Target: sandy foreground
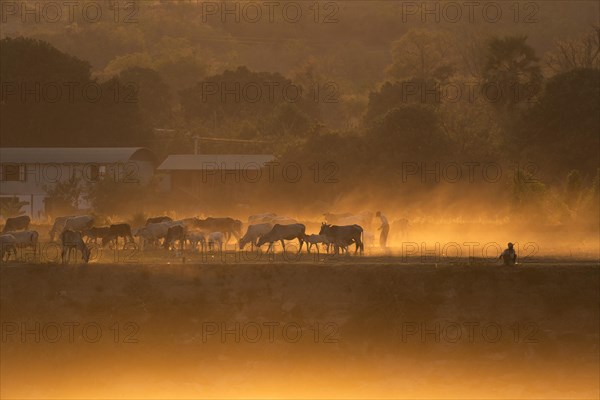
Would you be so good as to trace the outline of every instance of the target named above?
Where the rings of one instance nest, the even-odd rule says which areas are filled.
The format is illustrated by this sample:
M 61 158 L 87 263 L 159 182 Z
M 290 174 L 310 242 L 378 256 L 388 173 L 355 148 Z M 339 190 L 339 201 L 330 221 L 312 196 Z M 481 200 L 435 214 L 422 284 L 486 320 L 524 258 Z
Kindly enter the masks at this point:
M 598 398 L 600 366 L 600 269 L 596 262 L 555 262 L 533 263 L 510 268 L 488 263 L 439 264 L 401 262 L 392 258 L 373 260 L 350 257 L 335 263 L 305 259 L 294 262 L 266 261 L 213 263 L 176 260 L 170 264 L 100 263 L 81 265 L 7 263 L 0 266 L 0 317 L 2 324 L 0 392 L 1 398 L 272 398 L 512 398 Z

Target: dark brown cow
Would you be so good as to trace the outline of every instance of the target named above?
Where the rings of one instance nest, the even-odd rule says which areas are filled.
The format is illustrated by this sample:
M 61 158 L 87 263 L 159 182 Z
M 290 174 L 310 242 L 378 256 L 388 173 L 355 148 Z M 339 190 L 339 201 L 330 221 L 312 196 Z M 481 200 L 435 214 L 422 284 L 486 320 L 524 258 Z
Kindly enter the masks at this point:
M 110 225 L 109 229 L 109 233 L 107 237 L 103 238 L 102 243 L 103 247 L 108 243 L 114 240 L 115 244 L 115 248 L 118 248 L 118 241 L 119 237 L 123 237 L 124 241 L 124 248 L 127 243 L 134 243 L 134 239 L 132 233 L 130 225 L 125 223 L 115 224 Z
M 109 225 L 104 227 L 94 227 L 87 229 L 82 232 L 82 236 L 86 238 L 86 242 L 88 243 L 92 242 L 97 243 L 97 240 L 101 238 L 104 243 L 105 238 L 109 237 L 110 233 L 110 229 Z
M 87 263 L 90 257 L 90 251 L 85 244 L 82 238 L 82 233 L 70 230 L 64 230 L 61 234 L 62 250 L 61 254 L 61 258 L 63 263 L 67 262 L 70 257 L 72 249 L 80 250 L 82 253 L 82 257 L 83 261 Z M 67 253 L 67 259 L 64 258 Z
M 175 225 L 169 228 L 164 242 L 164 248 L 168 250 L 175 241 L 179 241 L 180 245 L 180 250 L 184 250 L 184 245 L 186 238 L 186 230 L 184 226 L 180 225 Z
M 348 225 L 344 226 L 330 225 L 323 223 L 320 230 L 319 235 L 325 235 L 334 245 L 336 255 L 340 247 L 348 246 L 353 243 L 356 243 L 355 255 L 360 248 L 360 254 L 363 255 L 364 247 L 362 240 L 363 232 L 363 228 L 358 225 Z
M 146 226 L 150 224 L 165 222 L 169 222 L 173 221 L 172 218 L 171 218 L 167 216 L 162 216 L 158 217 L 154 217 L 148 218 L 146 222 Z
M 263 235 L 258 239 L 257 246 L 260 247 L 266 243 L 269 243 L 269 247 L 267 251 L 271 250 L 274 242 L 279 241 L 281 242 L 284 252 L 285 250 L 285 244 L 284 240 L 289 240 L 298 239 L 300 245 L 298 251 L 299 254 L 304 243 L 305 231 L 305 225 L 301 224 L 295 224 L 283 225 L 275 224 L 269 232 Z
M 232 235 L 238 240 L 242 235 L 242 222 L 238 220 L 229 217 L 217 218 L 209 217 L 205 219 L 195 219 L 195 227 L 205 232 L 223 232 L 225 236 L 227 243 Z
M 22 216 L 7 218 L 6 223 L 2 231 L 2 233 L 10 232 L 14 231 L 23 230 L 27 230 L 31 221 L 30 217 L 25 215 L 26 216 Z

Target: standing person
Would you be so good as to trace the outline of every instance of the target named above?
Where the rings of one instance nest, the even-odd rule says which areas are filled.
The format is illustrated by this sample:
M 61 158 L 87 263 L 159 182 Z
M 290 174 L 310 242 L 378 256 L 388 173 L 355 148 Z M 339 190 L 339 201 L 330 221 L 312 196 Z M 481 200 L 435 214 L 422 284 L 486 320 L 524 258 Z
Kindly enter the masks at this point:
M 380 238 L 380 247 L 385 248 L 386 248 L 387 239 L 389 231 L 389 224 L 387 219 L 384 214 L 379 211 L 376 212 L 376 217 L 379 217 L 381 221 L 381 226 L 377 229 L 381 231 Z
M 499 259 L 503 259 L 504 266 L 505 265 L 514 265 L 516 264 L 517 256 L 515 251 L 513 247 L 513 243 L 508 243 L 508 248 L 503 251 L 499 257 Z

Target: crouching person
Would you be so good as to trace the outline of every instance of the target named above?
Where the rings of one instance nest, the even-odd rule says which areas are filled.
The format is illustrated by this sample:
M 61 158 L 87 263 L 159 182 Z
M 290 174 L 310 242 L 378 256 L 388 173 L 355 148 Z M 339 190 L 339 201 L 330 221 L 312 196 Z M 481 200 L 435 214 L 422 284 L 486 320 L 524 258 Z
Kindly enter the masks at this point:
M 506 249 L 500 254 L 499 259 L 502 259 L 505 266 L 511 266 L 516 264 L 517 256 L 517 255 L 513 247 L 514 247 L 513 243 L 508 243 L 508 248 Z

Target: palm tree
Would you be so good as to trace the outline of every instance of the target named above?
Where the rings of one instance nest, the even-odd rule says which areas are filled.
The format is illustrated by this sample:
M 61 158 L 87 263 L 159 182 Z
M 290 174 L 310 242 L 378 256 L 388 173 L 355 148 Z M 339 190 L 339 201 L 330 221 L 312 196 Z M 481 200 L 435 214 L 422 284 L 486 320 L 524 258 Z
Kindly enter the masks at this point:
M 21 201 L 16 197 L 12 197 L 8 198 L 0 198 L 0 213 L 4 218 L 8 218 L 18 216 L 24 214 L 24 211 L 21 210 L 22 207 L 31 204 L 25 201 Z

